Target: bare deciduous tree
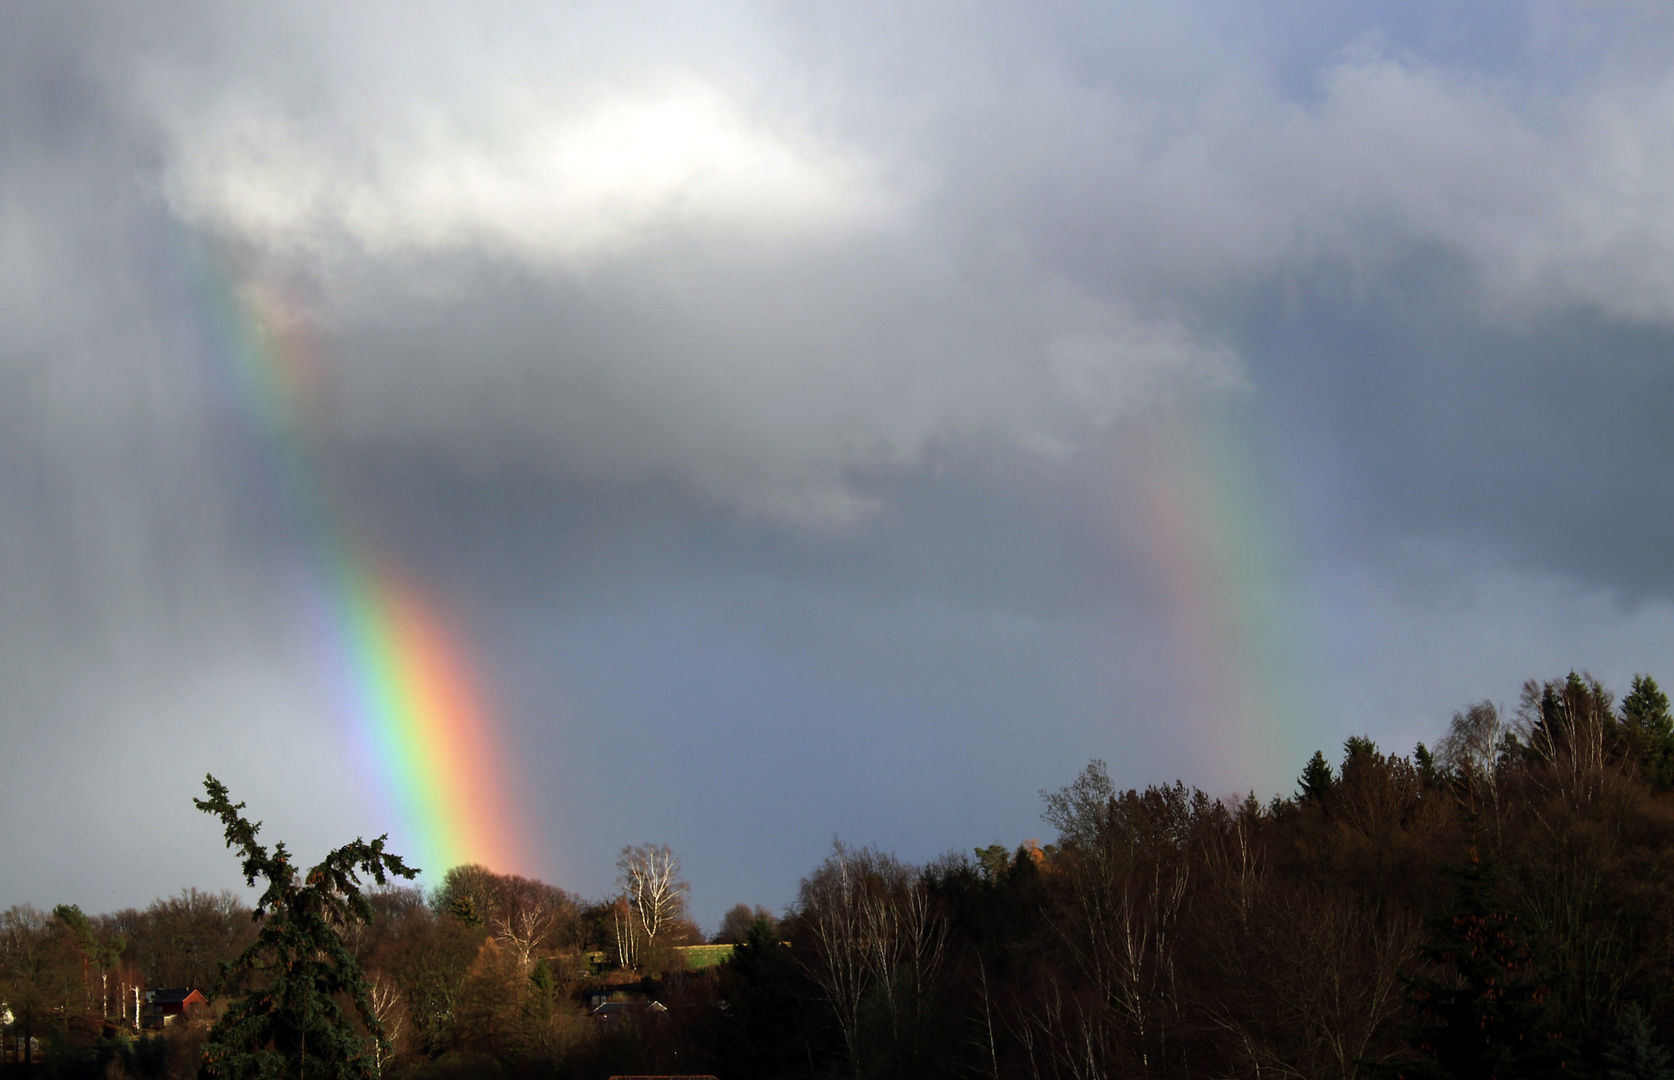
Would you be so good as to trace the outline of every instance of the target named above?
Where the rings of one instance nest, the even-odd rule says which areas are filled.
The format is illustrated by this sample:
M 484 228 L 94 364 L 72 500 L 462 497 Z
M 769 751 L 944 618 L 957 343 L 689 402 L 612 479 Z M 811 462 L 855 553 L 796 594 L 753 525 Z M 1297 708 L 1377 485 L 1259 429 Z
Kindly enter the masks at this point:
M 498 874 L 480 865 L 469 864 L 455 867 L 449 871 L 434 903 L 438 910 L 477 920 L 489 927 L 500 940 L 506 943 L 521 966 L 527 968 L 532 964 L 535 951 L 576 920 L 577 914 L 574 899 L 563 890 L 540 881 L 515 875 Z
M 1597 796 L 1606 760 L 1607 735 L 1614 727 L 1613 697 L 1591 674 L 1571 672 L 1566 679 L 1540 683 L 1531 679 L 1524 683 L 1517 713 L 1517 727 L 1526 744 L 1550 767 L 1550 778 L 1557 783 L 1559 792 L 1573 806 L 1589 803 Z
M 380 973 L 374 973 L 369 981 L 369 998 L 372 1012 L 383 1029 L 386 1041 L 372 1040 L 372 1049 L 375 1071 L 380 1077 L 393 1059 L 404 1028 L 401 996 L 395 981 Z
M 490 921 L 498 937 L 512 947 L 521 966 L 527 969 L 532 963 L 534 950 L 575 919 L 576 911 L 574 901 L 561 889 L 535 880 L 507 875 L 501 879 Z
M 1152 1071 L 1167 1053 L 1179 1004 L 1175 991 L 1175 933 L 1186 899 L 1192 864 L 1187 852 L 1193 825 L 1221 809 L 1200 792 L 1178 785 L 1120 794 L 1103 794 L 1109 787 L 1101 762 L 1095 762 L 1073 786 L 1048 798 L 1048 819 L 1074 840 L 1064 868 L 1065 897 L 1054 916 L 1052 924 L 1081 972 L 1117 1024 L 1083 1010 L 1077 1029 L 1085 1039 L 1099 1033 L 1115 1037 L 1140 1071 Z
M 859 1028 L 861 1008 L 873 977 L 866 953 L 868 943 L 862 913 L 863 878 L 848 847 L 836 840 L 832 855 L 800 886 L 799 907 L 814 942 L 813 955 L 802 959 L 803 965 L 833 1010 L 856 1076 L 859 1072 Z
M 626 969 L 637 967 L 639 954 L 639 932 L 626 896 L 618 898 L 610 904 L 611 929 L 619 967 Z
M 681 858 L 665 845 L 644 844 L 624 847 L 617 861 L 621 884 L 638 929 L 643 932 L 647 945 L 654 944 L 658 936 L 682 916 L 689 886 L 680 876 Z
M 888 1021 L 892 1044 L 900 1051 L 914 1055 L 924 1003 L 941 968 L 948 927 L 918 870 L 872 848 L 852 849 L 836 840 L 831 856 L 802 884 L 798 907 L 814 942 L 813 954 L 802 962 L 834 1011 L 854 1068 L 860 1070 L 860 1025 L 870 1000 Z M 915 1041 L 903 1042 L 903 1028 Z

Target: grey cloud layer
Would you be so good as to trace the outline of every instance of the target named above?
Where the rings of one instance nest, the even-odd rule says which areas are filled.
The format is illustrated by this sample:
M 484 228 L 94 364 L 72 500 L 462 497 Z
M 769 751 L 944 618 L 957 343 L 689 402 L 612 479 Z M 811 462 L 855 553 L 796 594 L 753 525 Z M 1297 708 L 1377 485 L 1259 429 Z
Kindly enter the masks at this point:
M 1673 317 L 1674 216 L 1657 149 L 1674 118 L 1674 81 L 1665 73 L 1584 72 L 1557 93 L 1534 70 L 1494 76 L 1436 64 L 1364 37 L 1327 62 L 1306 101 L 1283 97 L 1259 55 L 1195 45 L 1196 20 L 1148 13 L 1137 22 L 1178 49 L 1166 79 L 1159 64 L 1093 68 L 1049 51 L 1050 33 L 1007 42 L 956 21 L 934 45 L 908 25 L 898 30 L 926 51 L 908 56 L 838 34 L 815 44 L 807 28 L 745 17 L 683 40 L 689 21 L 661 33 L 625 8 L 616 27 L 601 27 L 596 14 L 528 20 L 508 12 L 420 20 L 388 10 L 344 22 L 320 11 L 225 24 L 212 54 L 160 52 L 132 63 L 134 110 L 160 134 L 156 180 L 173 213 L 240 246 L 258 273 L 306 279 L 323 335 L 338 341 L 347 422 L 357 431 L 542 457 L 558 471 L 607 478 L 675 476 L 740 509 L 807 523 L 847 520 L 876 508 L 853 474 L 914 464 L 937 442 L 993 433 L 1059 456 L 1095 442 L 1123 410 L 1175 391 L 1241 387 L 1237 303 L 1275 281 L 1340 276 L 1352 302 L 1421 250 L 1461 264 L 1482 319 L 1515 320 L 1560 305 L 1661 325 Z

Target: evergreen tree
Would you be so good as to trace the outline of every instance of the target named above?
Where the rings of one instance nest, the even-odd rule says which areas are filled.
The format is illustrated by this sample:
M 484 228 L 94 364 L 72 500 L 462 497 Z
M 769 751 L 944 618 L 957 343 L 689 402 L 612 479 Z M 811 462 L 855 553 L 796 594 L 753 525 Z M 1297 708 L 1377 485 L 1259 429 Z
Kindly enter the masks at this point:
M 993 880 L 999 878 L 1011 867 L 1012 855 L 1002 844 L 994 844 L 984 848 L 973 848 L 979 868 L 986 879 Z
M 721 1075 L 749 1080 L 781 1077 L 801 1072 L 802 1061 L 813 1054 L 812 1046 L 821 1046 L 821 1057 L 825 1056 L 813 1015 L 800 1004 L 812 998 L 812 991 L 779 938 L 773 919 L 758 914 L 719 972 L 718 989 L 725 1006 L 714 1034 L 714 1056 Z
M 485 925 L 484 920 L 478 911 L 475 899 L 469 895 L 460 895 L 451 900 L 447 908 L 448 914 L 468 926 L 479 927 Z
M 1335 776 L 1333 770 L 1320 751 L 1315 751 L 1298 780 L 1299 788 L 1297 795 L 1298 801 L 1313 801 L 1323 803 L 1335 785 Z
M 1412 760 L 1418 771 L 1422 784 L 1426 790 L 1433 790 L 1439 786 L 1442 778 L 1442 773 L 1436 761 L 1434 753 L 1422 742 L 1418 742 L 1415 748 Z
M 1630 1005 L 1621 1015 L 1614 1038 L 1604 1051 L 1604 1076 L 1609 1080 L 1674 1080 L 1674 1069 L 1669 1069 L 1670 1055 L 1667 1049 L 1655 1043 L 1645 1017 L 1637 1005 Z
M 1344 758 L 1345 766 L 1351 762 L 1369 759 L 1376 759 L 1379 755 L 1376 743 L 1368 736 L 1350 736 L 1344 743 Z
M 371 921 L 375 912 L 360 888 L 360 874 L 383 886 L 391 875 L 411 879 L 418 872 L 384 850 L 385 836 L 368 843 L 358 839 L 331 852 L 299 880 L 283 842 L 270 851 L 256 841 L 261 824 L 243 818 L 244 803 L 232 803 L 223 784 L 206 775 L 207 799 L 194 799 L 195 806 L 224 823 L 226 846 L 240 853 L 246 884 L 268 883 L 252 915 L 260 927 L 257 938 L 237 959 L 223 966 L 223 976 L 254 976 L 255 988 L 233 1003 L 210 1033 L 201 1074 L 211 1077 L 245 1078 L 314 1077 L 323 1080 L 346 1080 L 376 1076 L 376 1058 L 338 1002 L 352 1000 L 362 1023 L 382 1051 L 390 1047 L 371 1005 L 367 981 L 341 935 L 345 929 Z
M 1636 675 L 1632 681 L 1630 691 L 1621 703 L 1622 724 L 1629 757 L 1637 763 L 1645 779 L 1655 788 L 1666 791 L 1674 786 L 1674 717 L 1670 713 L 1669 699 L 1650 676 Z
M 1630 692 L 1622 700 L 1621 707 L 1624 718 L 1651 730 L 1666 734 L 1674 729 L 1674 722 L 1670 715 L 1670 702 L 1653 678 L 1643 675 L 1635 675 L 1630 686 Z
M 1432 972 L 1412 979 L 1408 991 L 1425 1019 L 1410 1039 L 1422 1060 L 1397 1068 L 1398 1076 L 1473 1080 L 1525 1080 L 1562 1073 L 1575 1057 L 1545 1008 L 1547 989 L 1539 978 L 1532 951 L 1516 918 L 1496 909 L 1487 896 L 1489 876 L 1473 844 L 1469 863 L 1456 872 L 1453 905 L 1430 922 L 1431 937 L 1419 950 Z

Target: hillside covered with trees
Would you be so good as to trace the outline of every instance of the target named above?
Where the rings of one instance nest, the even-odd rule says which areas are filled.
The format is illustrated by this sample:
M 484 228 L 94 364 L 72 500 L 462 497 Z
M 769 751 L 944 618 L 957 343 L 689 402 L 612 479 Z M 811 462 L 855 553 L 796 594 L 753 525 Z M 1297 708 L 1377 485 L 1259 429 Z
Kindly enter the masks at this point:
M 1674 1035 L 1674 718 L 1654 680 L 1638 677 L 1620 701 L 1591 677 L 1574 675 L 1526 685 L 1513 711 L 1483 701 L 1456 714 L 1435 746 L 1388 754 L 1365 737 L 1348 738 L 1338 760 L 1315 753 L 1290 796 L 1229 802 L 1180 784 L 1120 791 L 1099 760 L 1043 799 L 1054 842 L 956 852 L 923 866 L 842 842 L 802 877 L 797 903 L 780 914 L 742 905 L 729 912 L 711 950 L 685 913 L 678 855 L 653 844 L 623 850 L 619 893 L 596 900 L 480 866 L 454 867 L 430 894 L 407 886 L 400 859 L 357 840 L 303 873 L 213 783 L 200 807 L 221 817 L 249 880 L 267 885 L 255 910 L 230 893 L 183 892 L 140 909 L 90 916 L 71 906 L 0 914 L 0 971 L 7 1068 L 20 1073 L 137 1078 L 259 1074 L 260 1061 L 343 1062 L 338 1074 L 414 1078 L 705 1074 L 733 1078 L 1462 1077 L 1674 1077 L 1665 1045 Z M 150 989 L 201 988 L 211 1001 L 156 1027 L 140 1013 Z M 312 1031 L 334 1032 L 340 1044 L 308 1046 Z

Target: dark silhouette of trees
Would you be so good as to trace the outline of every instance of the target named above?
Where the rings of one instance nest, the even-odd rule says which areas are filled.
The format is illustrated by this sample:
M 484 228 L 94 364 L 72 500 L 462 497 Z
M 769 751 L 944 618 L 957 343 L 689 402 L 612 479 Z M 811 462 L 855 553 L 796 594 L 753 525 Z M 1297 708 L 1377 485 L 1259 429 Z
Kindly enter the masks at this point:
M 927 1037 L 944 960 L 948 927 L 945 913 L 925 873 L 873 848 L 851 848 L 837 841 L 830 856 L 801 884 L 799 931 L 807 953 L 799 959 L 838 1024 L 853 1073 L 858 1076 L 881 1063 L 909 1072 L 926 1057 Z
M 1423 1020 L 1411 1039 L 1422 1057 L 1402 1069 L 1402 1075 L 1417 1077 L 1481 1078 L 1488 1080 L 1549 1076 L 1563 1072 L 1574 1054 L 1548 1004 L 1549 992 L 1519 918 L 1502 909 L 1488 894 L 1490 879 L 1474 846 L 1468 862 L 1454 872 L 1456 883 L 1451 906 L 1431 919 L 1431 935 L 1418 951 L 1428 970 L 1412 979 L 1412 996 Z
M 759 904 L 753 908 L 747 904 L 739 903 L 727 911 L 713 940 L 716 944 L 739 944 L 745 942 L 756 928 L 757 923 L 765 921 L 773 933 L 777 933 L 778 922 L 771 911 Z
M 235 958 L 251 942 L 255 932 L 251 909 L 230 891 L 211 893 L 192 888 L 170 897 L 157 899 L 143 910 L 126 909 L 96 920 L 105 933 L 120 935 L 129 943 L 123 959 L 138 969 L 137 975 L 151 987 L 192 987 L 207 990 L 215 987 L 221 963 Z
M 777 923 L 765 913 L 754 916 L 719 975 L 718 999 L 726 1005 L 714 1045 L 719 1064 L 730 1075 L 746 1078 L 782 1076 L 793 1070 L 807 1040 L 818 1037 L 818 1028 L 801 1004 L 812 996 L 813 990 L 780 941 Z

